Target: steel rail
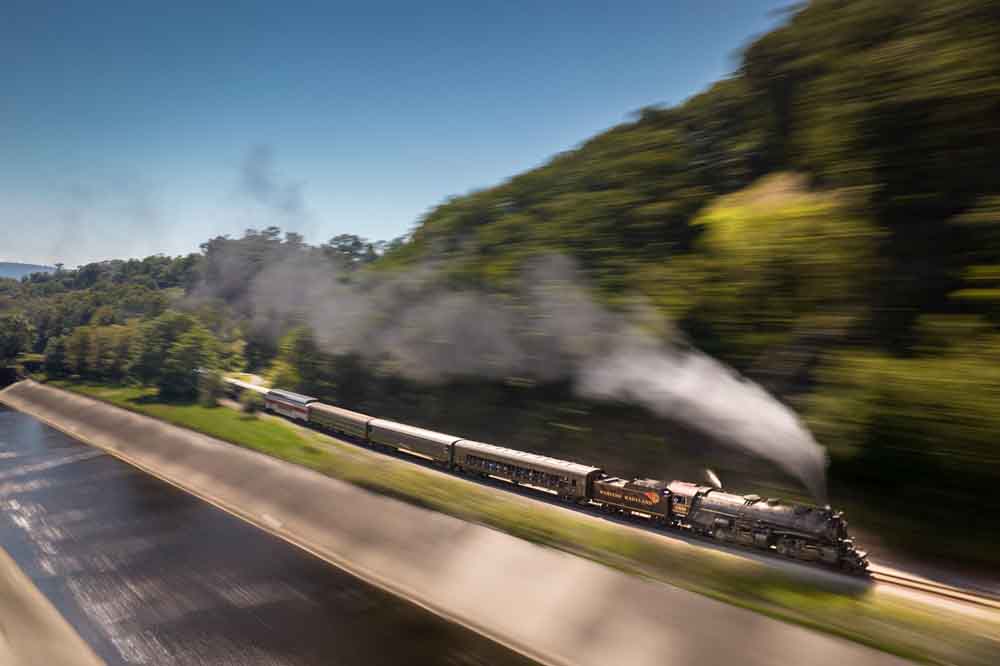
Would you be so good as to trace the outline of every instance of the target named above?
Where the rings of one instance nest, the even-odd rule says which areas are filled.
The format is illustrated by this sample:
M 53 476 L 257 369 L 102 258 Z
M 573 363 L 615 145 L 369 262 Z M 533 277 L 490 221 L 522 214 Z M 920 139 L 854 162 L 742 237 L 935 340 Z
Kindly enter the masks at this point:
M 972 592 L 937 582 L 896 573 L 892 573 L 877 566 L 870 566 L 869 572 L 872 579 L 880 583 L 914 590 L 954 600 L 1000 610 L 1000 599 L 989 595 Z

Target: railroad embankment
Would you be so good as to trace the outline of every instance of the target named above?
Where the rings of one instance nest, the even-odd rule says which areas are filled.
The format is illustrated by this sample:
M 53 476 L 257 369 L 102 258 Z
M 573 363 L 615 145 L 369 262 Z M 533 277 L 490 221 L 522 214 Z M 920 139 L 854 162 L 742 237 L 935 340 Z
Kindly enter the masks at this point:
M 676 588 L 629 575 L 603 565 L 367 491 L 310 470 L 79 395 L 27 381 L 0 391 L 1 401 L 205 499 L 365 579 L 546 663 L 578 665 L 661 661 L 757 664 L 785 663 L 836 664 L 903 664 L 898 658 Z

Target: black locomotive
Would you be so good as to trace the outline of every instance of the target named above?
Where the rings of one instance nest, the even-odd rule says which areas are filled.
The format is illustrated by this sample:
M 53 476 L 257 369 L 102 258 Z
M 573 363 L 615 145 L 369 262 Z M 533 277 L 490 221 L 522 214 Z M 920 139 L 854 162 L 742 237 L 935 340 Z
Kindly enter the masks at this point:
M 763 499 L 757 495 L 736 495 L 711 487 L 674 480 L 669 486 L 671 513 L 677 523 L 718 540 L 766 549 L 774 548 L 780 555 L 808 561 L 819 561 L 838 566 L 848 571 L 864 571 L 867 567 L 867 553 L 856 549 L 847 532 L 847 523 L 842 512 L 834 512 L 828 507 L 823 508 L 786 502 L 776 498 Z

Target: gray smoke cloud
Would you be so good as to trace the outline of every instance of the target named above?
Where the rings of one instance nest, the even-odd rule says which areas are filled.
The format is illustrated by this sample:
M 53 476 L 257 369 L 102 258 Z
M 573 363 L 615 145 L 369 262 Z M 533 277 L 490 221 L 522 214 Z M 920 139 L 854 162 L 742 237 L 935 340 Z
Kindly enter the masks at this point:
M 323 348 L 334 353 L 351 352 L 413 380 L 430 383 L 465 377 L 497 379 L 522 378 L 543 382 L 569 379 L 581 397 L 619 401 L 641 405 L 657 414 L 708 433 L 720 441 L 769 459 L 796 477 L 819 499 L 825 499 L 826 454 L 794 413 L 759 386 L 718 361 L 686 345 L 670 324 L 647 307 L 636 306 L 626 312 L 615 312 L 596 303 L 584 287 L 585 281 L 572 262 L 563 256 L 548 256 L 525 269 L 520 288 L 509 294 L 445 289 L 433 268 L 418 269 L 404 275 L 349 281 L 332 273 L 329 264 L 318 260 L 285 260 L 267 268 L 256 277 L 249 292 L 256 327 L 276 335 L 292 320 L 310 324 Z
M 305 202 L 301 182 L 283 182 L 276 173 L 273 149 L 266 145 L 257 145 L 250 149 L 242 164 L 240 174 L 240 187 L 242 192 L 248 195 L 260 204 L 288 216 L 301 216 L 305 211 Z

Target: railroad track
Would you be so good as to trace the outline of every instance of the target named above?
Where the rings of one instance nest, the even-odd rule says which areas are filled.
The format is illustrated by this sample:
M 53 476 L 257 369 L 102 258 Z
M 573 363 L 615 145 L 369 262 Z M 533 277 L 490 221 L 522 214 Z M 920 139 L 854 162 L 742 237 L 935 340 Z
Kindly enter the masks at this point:
M 870 579 L 880 583 L 921 592 L 956 601 L 963 602 L 1000 611 L 1000 596 L 966 590 L 872 565 L 867 569 Z M 418 461 L 404 454 L 385 454 L 401 459 L 406 459 L 427 468 L 451 476 L 448 473 L 438 470 L 423 459 Z M 369 448 L 364 442 L 348 435 L 340 434 L 335 438 L 365 448 Z M 265 393 L 264 388 L 240 382 L 242 387 Z M 603 517 L 598 511 L 581 509 L 582 513 L 595 517 Z M 305 424 L 295 423 L 296 426 L 319 432 L 323 432 Z M 486 484 L 496 488 L 496 483 L 508 483 L 498 479 L 493 483 Z M 685 538 L 678 534 L 672 534 L 674 538 Z M 713 545 L 719 546 L 714 540 L 710 540 Z M 619 524 L 628 525 L 628 521 Z M 645 529 L 637 526 L 631 525 L 639 529 Z M 777 559 L 777 555 L 772 552 L 773 556 Z M 537 502 L 540 498 L 534 498 Z
M 1000 611 L 1000 598 L 988 594 L 984 594 L 961 589 L 933 581 L 891 571 L 872 565 L 869 569 L 870 577 L 877 582 L 931 594 L 941 597 L 972 604 Z

